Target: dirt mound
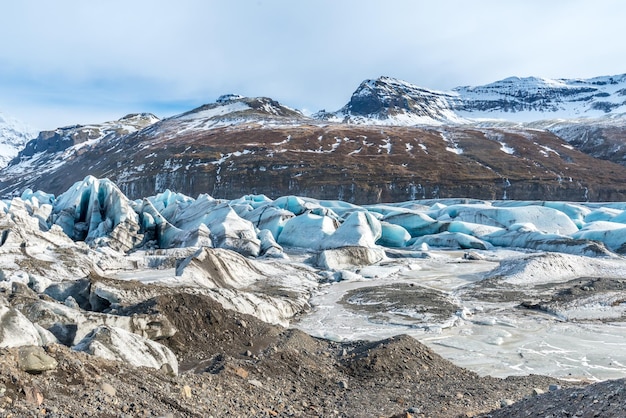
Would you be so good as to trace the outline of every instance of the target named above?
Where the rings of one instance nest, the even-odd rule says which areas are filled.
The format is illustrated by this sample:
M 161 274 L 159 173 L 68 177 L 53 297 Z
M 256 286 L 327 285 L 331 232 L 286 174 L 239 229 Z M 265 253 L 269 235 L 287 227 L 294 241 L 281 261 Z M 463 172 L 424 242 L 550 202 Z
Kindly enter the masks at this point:
M 411 337 L 400 336 L 376 342 L 335 342 L 311 337 L 302 331 L 269 325 L 249 316 L 227 310 L 210 298 L 202 295 L 179 293 L 159 296 L 125 309 L 124 314 L 161 312 L 179 331 L 173 336 L 159 340 L 175 352 L 182 367 L 179 376 L 173 376 L 165 370 L 139 368 L 95 357 L 58 345 L 47 346 L 46 352 L 59 364 L 51 370 L 38 374 L 27 373 L 20 365 L 20 348 L 0 350 L 0 415 L 57 417 L 76 416 L 126 417 L 131 416 L 192 417 L 223 416 L 260 416 L 389 417 L 397 414 L 444 417 L 473 416 L 499 408 L 504 400 L 515 401 L 531 396 L 535 387 L 547 391 L 550 384 L 567 385 L 550 378 L 537 376 L 502 379 L 482 377 L 453 365 Z
M 159 341 L 171 349 L 177 355 L 183 371 L 190 368 L 198 370 L 215 360 L 216 356 L 222 356 L 226 355 L 243 358 L 249 352 L 255 355 L 274 343 L 283 329 L 263 322 L 252 316 L 226 310 L 217 302 L 210 298 L 205 296 L 186 293 L 162 295 L 130 307 L 123 312 L 127 315 L 140 313 L 149 314 L 159 313 L 167 317 L 177 330 L 175 336 Z
M 512 405 L 485 415 L 483 417 L 497 418 L 546 417 L 626 417 L 626 379 L 607 381 L 589 385 L 583 388 L 570 388 L 550 392 L 534 397 L 525 399 Z
M 476 374 L 453 365 L 410 336 L 402 335 L 380 341 L 357 343 L 343 362 L 346 372 L 352 376 L 363 379 L 375 378 L 384 379 L 402 378 L 410 380 L 454 377 L 457 378 L 463 375 L 467 377 L 478 378 Z

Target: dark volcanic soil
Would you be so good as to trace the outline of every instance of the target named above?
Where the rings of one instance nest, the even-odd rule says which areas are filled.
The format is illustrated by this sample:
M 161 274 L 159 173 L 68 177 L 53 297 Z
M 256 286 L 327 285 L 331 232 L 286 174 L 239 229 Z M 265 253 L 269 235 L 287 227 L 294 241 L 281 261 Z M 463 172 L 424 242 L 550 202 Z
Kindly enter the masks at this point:
M 537 398 L 532 392 L 547 391 L 551 384 L 566 387 L 567 383 L 541 376 L 513 377 L 505 379 L 482 377 L 451 364 L 411 337 L 399 336 L 384 341 L 340 343 L 313 338 L 300 331 L 271 326 L 252 317 L 226 310 L 207 297 L 188 294 L 175 294 L 156 298 L 129 308 L 127 313 L 162 312 L 180 330 L 171 338 L 159 341 L 175 351 L 181 365 L 180 376 L 172 376 L 163 371 L 134 367 L 72 351 L 64 346 L 52 345 L 46 351 L 59 362 L 55 369 L 38 375 L 32 375 L 20 370 L 17 361 L 19 349 L 0 350 L 0 417 L 81 417 L 86 416 L 119 417 L 158 416 L 164 417 L 311 416 L 372 417 L 411 416 L 439 417 L 476 416 L 498 409 L 504 404 L 523 399 L 529 411 L 557 411 L 559 404 L 571 409 L 575 398 L 577 410 L 624 412 L 612 404 L 626 401 L 623 384 L 610 387 L 610 396 L 590 397 L 584 394 L 598 386 L 594 385 L 575 391 L 562 389 Z M 493 411 L 494 416 L 528 416 L 507 414 Z M 551 412 L 555 416 L 570 416 Z

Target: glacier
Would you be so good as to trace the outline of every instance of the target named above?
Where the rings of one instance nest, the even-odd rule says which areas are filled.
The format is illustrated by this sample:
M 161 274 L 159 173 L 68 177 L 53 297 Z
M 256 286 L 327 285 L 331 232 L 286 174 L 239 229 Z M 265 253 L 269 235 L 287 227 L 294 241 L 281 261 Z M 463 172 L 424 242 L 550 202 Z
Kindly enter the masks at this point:
M 623 301 L 626 203 L 518 201 L 483 201 L 464 199 L 423 200 L 362 206 L 289 195 L 275 199 L 251 194 L 234 200 L 215 199 L 205 193 L 194 198 L 170 191 L 130 201 L 111 180 L 88 177 L 58 196 L 30 190 L 0 204 L 0 346 L 41 345 L 56 342 L 81 350 L 135 364 L 176 369 L 175 359 L 157 341 L 175 333 L 176 329 L 159 315 L 130 315 L 132 307 L 166 292 L 184 292 L 207 295 L 230 309 L 255 316 L 269 323 L 297 327 L 317 336 L 335 339 L 378 338 L 407 332 L 456 362 L 479 373 L 501 376 L 539 372 L 560 377 L 595 379 L 626 376 L 626 350 L 613 349 L 626 346 L 626 305 Z M 594 347 L 599 356 L 584 360 L 594 335 L 611 345 Z M 155 354 L 155 358 L 138 361 L 124 346 Z M 567 367 L 557 368 L 565 349 L 569 353 Z M 397 292 L 399 285 L 410 287 L 410 292 Z M 446 300 L 445 309 L 436 300 Z

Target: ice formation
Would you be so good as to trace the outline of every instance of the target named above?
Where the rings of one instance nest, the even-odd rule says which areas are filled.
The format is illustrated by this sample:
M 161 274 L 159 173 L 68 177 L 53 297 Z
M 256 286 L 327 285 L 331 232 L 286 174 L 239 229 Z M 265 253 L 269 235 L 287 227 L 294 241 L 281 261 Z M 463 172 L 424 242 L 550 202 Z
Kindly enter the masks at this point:
M 287 325 L 298 315 L 301 327 L 326 336 L 337 338 L 366 337 L 400 330 L 441 333 L 450 345 L 462 336 L 446 336 L 450 327 L 483 327 L 491 323 L 488 300 L 510 292 L 533 299 L 515 302 L 557 316 L 561 320 L 595 318 L 616 318 L 625 311 L 619 297 L 619 280 L 624 270 L 626 204 L 437 200 L 429 200 L 365 206 L 293 196 L 272 199 L 262 195 L 248 195 L 235 200 L 217 200 L 206 194 L 194 198 L 169 191 L 132 202 L 110 180 L 87 177 L 58 197 L 32 189 L 0 204 L 0 290 L 11 298 L 0 295 L 0 346 L 41 345 L 57 342 L 103 356 L 152 367 L 177 369 L 170 353 L 153 341 L 173 335 L 177 330 L 162 316 L 128 315 L 126 308 L 166 292 L 184 291 L 208 295 L 226 307 L 278 324 Z M 390 293 L 389 283 L 407 283 L 430 292 L 441 292 L 459 308 L 440 321 L 417 324 L 419 318 L 436 318 L 415 311 L 417 305 L 403 305 L 398 301 L 374 300 Z M 562 303 L 546 292 L 552 286 L 574 286 L 585 277 L 599 277 L 607 291 Z M 366 325 L 353 323 L 366 312 L 341 314 L 349 306 L 378 306 L 381 312 Z M 382 286 L 380 291 L 341 299 L 345 293 L 364 287 Z M 132 356 L 125 345 L 147 354 L 142 362 Z M 339 313 L 330 321 L 320 317 L 325 309 Z M 358 328 L 375 334 L 359 335 Z M 464 335 L 475 342 L 478 334 Z M 510 341 L 501 335 L 492 341 Z

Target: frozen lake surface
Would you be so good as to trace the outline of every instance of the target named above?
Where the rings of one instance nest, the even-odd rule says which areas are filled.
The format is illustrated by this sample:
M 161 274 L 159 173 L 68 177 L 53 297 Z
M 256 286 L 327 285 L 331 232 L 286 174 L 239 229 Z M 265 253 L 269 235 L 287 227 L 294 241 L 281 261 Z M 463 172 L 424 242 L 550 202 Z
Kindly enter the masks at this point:
M 517 294 L 505 293 L 499 301 L 491 295 L 483 300 L 476 297 L 476 288 L 481 288 L 482 280 L 491 278 L 491 272 L 499 267 L 501 261 L 522 263 L 528 261 L 529 254 L 506 250 L 482 253 L 484 260 L 465 260 L 461 251 L 444 251 L 428 252 L 428 258 L 414 258 L 393 260 L 381 267 L 369 267 L 361 270 L 364 279 L 330 284 L 320 289 L 311 299 L 312 309 L 295 324 L 299 328 L 314 335 L 335 340 L 378 339 L 400 334 L 408 334 L 418 339 L 455 363 L 481 374 L 501 377 L 526 374 L 543 374 L 568 379 L 601 380 L 626 376 L 626 324 L 622 322 L 623 303 L 615 304 L 598 296 L 596 304 L 575 306 L 579 319 L 569 320 L 555 312 L 521 307 L 521 303 L 549 294 L 524 294 L 525 286 L 509 286 Z M 572 256 L 572 263 L 597 263 L 597 273 L 603 274 L 608 267 L 619 268 L 620 261 L 596 260 Z M 402 291 L 393 291 L 395 286 L 408 286 Z M 549 284 L 551 280 L 547 279 L 542 284 Z M 452 306 L 443 308 L 448 301 Z M 360 293 L 360 298 L 350 297 Z M 475 292 L 466 292 L 471 287 Z

